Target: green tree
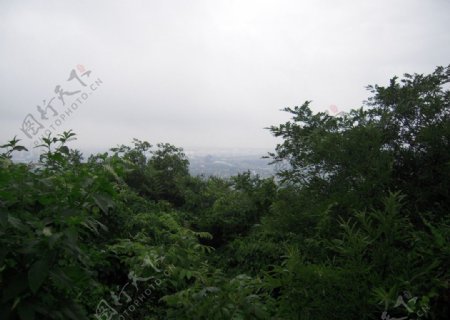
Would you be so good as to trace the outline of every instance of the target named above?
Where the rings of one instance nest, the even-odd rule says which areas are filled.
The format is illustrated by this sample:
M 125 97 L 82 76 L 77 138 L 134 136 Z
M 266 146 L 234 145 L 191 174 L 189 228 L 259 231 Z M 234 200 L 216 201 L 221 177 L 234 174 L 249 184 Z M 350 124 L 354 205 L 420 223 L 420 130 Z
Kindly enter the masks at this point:
M 271 154 L 275 162 L 285 167 L 278 174 L 284 183 L 301 187 L 303 196 L 315 201 L 307 201 L 325 207 L 336 202 L 340 215 L 352 209 L 362 209 L 369 206 L 379 206 L 380 200 L 387 195 L 387 191 L 401 190 L 406 194 L 410 209 L 422 211 L 431 211 L 436 216 L 446 214 L 450 208 L 449 194 L 450 172 L 450 94 L 445 85 L 449 83 L 449 68 L 438 67 L 431 75 L 408 74 L 400 81 L 394 77 L 388 87 L 378 86 L 369 87 L 373 95 L 367 102 L 364 107 L 336 117 L 323 112 L 313 114 L 309 106 L 311 102 L 305 102 L 301 107 L 283 109 L 292 114 L 292 120 L 278 126 L 270 126 L 270 131 L 277 137 L 283 138 L 283 142 L 277 146 L 276 152 Z

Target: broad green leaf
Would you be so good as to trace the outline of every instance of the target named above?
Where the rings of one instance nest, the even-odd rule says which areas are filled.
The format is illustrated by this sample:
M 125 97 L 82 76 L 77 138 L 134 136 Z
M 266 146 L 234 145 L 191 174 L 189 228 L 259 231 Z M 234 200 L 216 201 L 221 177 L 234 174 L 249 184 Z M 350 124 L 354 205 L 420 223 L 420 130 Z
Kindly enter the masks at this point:
M 93 198 L 98 207 L 106 214 L 108 213 L 109 209 L 114 207 L 114 203 L 110 197 L 106 195 L 100 194 L 97 194 L 93 195 Z
M 39 289 L 47 277 L 49 270 L 49 266 L 46 260 L 39 260 L 33 264 L 28 273 L 28 280 L 30 288 L 33 293 L 36 293 Z
M 26 225 L 23 224 L 21 220 L 17 218 L 10 215 L 8 217 L 8 222 L 15 228 L 21 231 L 26 231 L 27 229 Z

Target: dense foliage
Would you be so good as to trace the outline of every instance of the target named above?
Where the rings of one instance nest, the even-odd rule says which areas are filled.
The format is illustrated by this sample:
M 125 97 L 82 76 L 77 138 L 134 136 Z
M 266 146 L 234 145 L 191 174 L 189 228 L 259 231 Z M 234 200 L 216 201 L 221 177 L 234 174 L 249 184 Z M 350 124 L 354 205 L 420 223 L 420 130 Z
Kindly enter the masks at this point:
M 85 160 L 79 152 L 68 147 L 75 134 L 71 132 L 43 139 L 40 161 L 31 165 L 11 161 L 13 152 L 27 152 L 16 138 L 5 144 L 0 159 L 0 319 L 359 319 L 448 319 L 450 312 L 450 196 L 450 91 L 450 68 L 439 68 L 430 75 L 406 75 L 402 80 L 392 79 L 388 86 L 369 86 L 372 95 L 362 108 L 334 117 L 326 113 L 313 113 L 308 102 L 299 107 L 285 109 L 293 118 L 286 123 L 268 129 L 283 141 L 270 156 L 279 166 L 278 178 L 262 179 L 247 172 L 229 179 L 190 176 L 187 159 L 182 149 L 168 144 L 153 145 L 136 139 L 128 146 L 117 146 L 108 153 L 94 155 Z

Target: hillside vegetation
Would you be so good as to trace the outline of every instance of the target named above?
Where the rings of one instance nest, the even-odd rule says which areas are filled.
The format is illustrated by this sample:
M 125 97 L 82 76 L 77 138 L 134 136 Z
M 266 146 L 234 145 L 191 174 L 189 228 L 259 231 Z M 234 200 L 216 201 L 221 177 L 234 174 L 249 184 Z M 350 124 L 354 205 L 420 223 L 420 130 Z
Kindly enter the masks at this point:
M 334 117 L 326 113 L 313 113 L 308 103 L 284 110 L 291 114 L 291 121 L 270 127 L 269 132 L 283 140 L 269 156 L 279 169 L 277 178 L 261 178 L 246 172 L 228 179 L 194 177 L 189 174 L 187 158 L 181 149 L 169 144 L 155 144 L 134 139 L 129 145 L 116 146 L 108 153 L 94 155 L 85 160 L 79 151 L 70 149 L 70 140 L 76 136 L 71 131 L 43 139 L 41 159 L 37 164 L 16 163 L 11 160 L 14 152 L 28 152 L 15 138 L 3 145 L 0 163 L 0 319 L 313 319 L 448 319 L 450 302 L 450 91 L 450 67 L 439 67 L 430 75 L 414 74 L 392 79 L 388 85 L 369 87 L 371 95 L 362 108 Z

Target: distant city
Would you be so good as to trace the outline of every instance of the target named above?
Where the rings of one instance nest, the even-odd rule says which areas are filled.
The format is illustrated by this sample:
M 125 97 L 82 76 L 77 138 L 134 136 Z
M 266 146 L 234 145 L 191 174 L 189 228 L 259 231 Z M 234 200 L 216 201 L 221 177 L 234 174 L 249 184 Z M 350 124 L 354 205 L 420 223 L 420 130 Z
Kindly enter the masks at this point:
M 267 155 L 267 151 L 263 150 L 217 149 L 219 150 L 201 151 L 186 151 L 186 155 L 188 156 L 190 163 L 190 171 L 192 175 L 196 175 L 228 177 L 244 172 L 249 171 L 253 174 L 263 177 L 273 176 L 275 172 L 273 165 L 269 165 L 271 160 L 262 157 Z
M 275 175 L 275 166 L 269 164 L 272 159 L 262 158 L 267 155 L 269 150 L 259 149 L 214 149 L 186 148 L 184 152 L 189 160 L 190 164 L 190 173 L 195 176 L 216 176 L 225 178 L 236 175 L 243 172 L 249 171 L 254 175 L 258 175 L 263 178 Z M 14 160 L 20 162 L 36 162 L 39 158 L 39 151 L 33 148 L 29 148 L 29 152 L 18 152 L 14 154 Z M 108 150 L 81 149 L 86 160 L 90 154 L 94 154 Z

